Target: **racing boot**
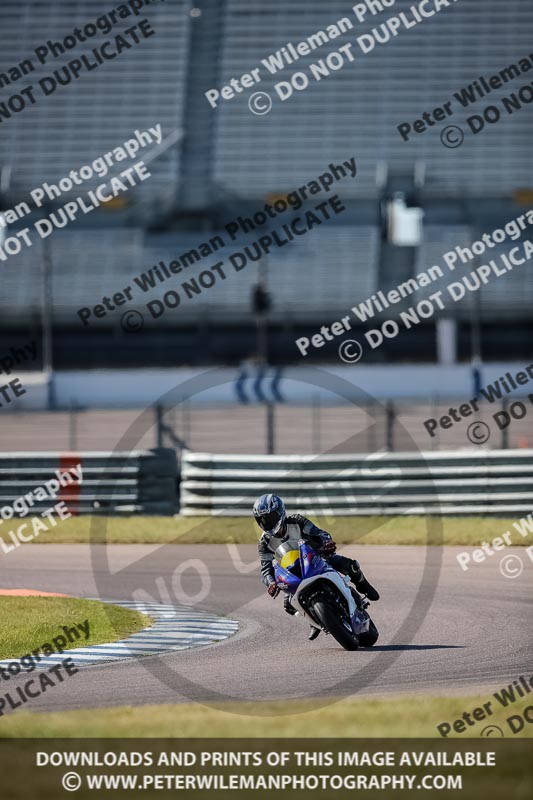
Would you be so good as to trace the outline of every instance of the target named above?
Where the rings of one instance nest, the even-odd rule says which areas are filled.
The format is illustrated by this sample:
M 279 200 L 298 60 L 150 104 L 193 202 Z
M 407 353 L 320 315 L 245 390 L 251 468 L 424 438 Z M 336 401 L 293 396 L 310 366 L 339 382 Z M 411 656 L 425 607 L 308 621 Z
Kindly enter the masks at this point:
M 309 634 L 308 638 L 310 641 L 314 641 L 319 635 L 321 633 L 321 629 L 311 625 L 310 633 Z
M 292 604 L 290 595 L 286 594 L 284 600 L 284 610 L 290 615 L 296 615 L 297 611 Z
M 350 577 L 359 592 L 367 597 L 370 601 L 377 601 L 380 597 L 379 593 L 368 581 L 363 574 L 359 563 L 357 560 L 353 560 L 350 569 Z

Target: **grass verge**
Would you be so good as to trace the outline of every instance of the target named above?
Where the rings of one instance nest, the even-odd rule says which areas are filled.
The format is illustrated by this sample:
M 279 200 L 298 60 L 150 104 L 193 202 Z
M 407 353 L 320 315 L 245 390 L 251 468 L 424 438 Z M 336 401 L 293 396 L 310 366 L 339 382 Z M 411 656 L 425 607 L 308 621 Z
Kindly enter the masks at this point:
M 114 543 L 120 544 L 143 543 L 210 544 L 217 543 L 256 544 L 260 531 L 250 517 L 145 517 L 141 516 L 100 518 L 85 516 L 70 518 L 59 522 L 54 529 L 30 542 L 63 544 Z M 364 517 L 313 518 L 314 522 L 331 532 L 338 544 L 427 545 L 430 522 L 436 522 L 436 518 L 419 516 L 407 517 L 387 517 L 372 516 Z M 522 537 L 512 524 L 518 520 L 509 518 L 469 516 L 463 517 L 439 518 L 442 528 L 442 545 L 475 546 L 510 531 L 514 545 L 528 545 L 533 541 L 533 532 L 527 537 Z
M 462 734 L 453 733 L 447 738 L 464 738 L 479 737 L 487 725 L 498 725 L 508 738 L 532 738 L 533 725 L 526 722 L 523 729 L 514 736 L 506 720 L 512 715 L 520 715 L 529 701 L 523 698 L 504 710 L 491 695 L 462 697 L 392 696 L 388 698 L 332 701 L 329 705 L 316 709 L 316 702 L 309 701 L 221 704 L 215 708 L 192 704 L 127 707 L 48 713 L 16 712 L 0 719 L 0 738 L 98 737 L 243 738 L 289 737 L 442 738 L 436 726 L 459 719 L 465 711 L 470 712 L 492 699 L 493 714 L 482 721 L 476 722 Z M 291 715 L 286 715 L 287 708 L 291 708 Z
M 41 648 L 45 643 L 52 643 L 55 638 L 61 635 L 66 639 L 62 627 L 75 627 L 78 623 L 83 624 L 87 619 L 89 635 L 87 639 L 84 630 L 79 630 L 80 638 L 67 642 L 63 650 L 81 646 L 113 642 L 126 637 L 149 626 L 152 620 L 147 615 L 118 606 L 97 601 L 74 598 L 38 597 L 16 597 L 0 596 L 0 659 L 17 658 Z

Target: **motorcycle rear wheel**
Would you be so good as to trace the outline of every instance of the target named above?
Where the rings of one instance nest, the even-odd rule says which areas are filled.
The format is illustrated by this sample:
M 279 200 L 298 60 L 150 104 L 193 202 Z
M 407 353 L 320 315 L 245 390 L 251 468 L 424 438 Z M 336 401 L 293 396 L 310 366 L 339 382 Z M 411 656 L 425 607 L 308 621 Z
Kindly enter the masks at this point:
M 322 624 L 325 630 L 329 632 L 344 649 L 351 651 L 357 650 L 359 646 L 359 642 L 358 638 L 353 632 L 349 631 L 329 604 L 323 601 L 316 601 L 313 605 L 313 613 Z

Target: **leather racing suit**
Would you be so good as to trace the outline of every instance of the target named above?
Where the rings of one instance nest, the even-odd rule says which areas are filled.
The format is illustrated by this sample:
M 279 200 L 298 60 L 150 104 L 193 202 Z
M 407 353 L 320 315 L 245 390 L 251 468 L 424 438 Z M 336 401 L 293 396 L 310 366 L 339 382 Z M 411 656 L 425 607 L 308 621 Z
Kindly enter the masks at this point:
M 300 514 L 294 514 L 286 517 L 283 534 L 275 538 L 280 539 L 303 539 L 316 549 L 320 550 L 321 546 L 327 542 L 332 541 L 331 535 L 318 527 L 307 518 Z M 266 532 L 261 535 L 258 546 L 258 550 L 261 563 L 261 580 L 267 588 L 275 580 L 275 574 L 273 565 L 274 553 L 269 546 L 272 535 Z M 353 580 L 357 580 L 361 572 L 359 562 L 344 556 L 335 554 L 328 556 L 322 556 L 332 568 L 343 574 L 347 575 Z

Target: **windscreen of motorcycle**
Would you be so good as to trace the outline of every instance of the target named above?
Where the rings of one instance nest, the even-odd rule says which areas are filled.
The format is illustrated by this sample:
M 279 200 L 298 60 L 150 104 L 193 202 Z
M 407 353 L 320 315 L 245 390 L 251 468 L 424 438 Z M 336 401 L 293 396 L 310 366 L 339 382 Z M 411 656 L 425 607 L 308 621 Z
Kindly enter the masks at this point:
M 294 539 L 283 542 L 276 547 L 275 552 L 275 558 L 281 567 L 290 571 L 297 563 L 299 566 L 300 548 L 299 540 Z

